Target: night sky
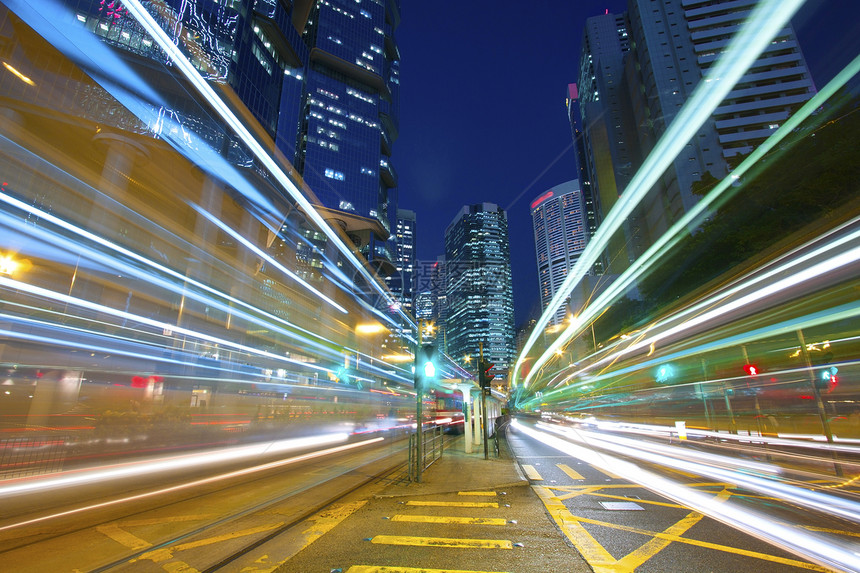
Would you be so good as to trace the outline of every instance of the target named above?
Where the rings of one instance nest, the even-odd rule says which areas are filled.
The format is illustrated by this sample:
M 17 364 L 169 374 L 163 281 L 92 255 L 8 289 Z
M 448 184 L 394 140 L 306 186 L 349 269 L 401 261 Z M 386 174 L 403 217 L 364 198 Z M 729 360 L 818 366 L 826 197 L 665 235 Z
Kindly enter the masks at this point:
M 540 311 L 534 241 L 529 205 L 538 195 L 557 184 L 576 178 L 575 158 L 565 104 L 566 85 L 577 81 L 580 46 L 585 19 L 605 12 L 620 13 L 626 9 L 626 0 L 532 0 L 528 2 L 508 0 L 469 0 L 449 5 L 419 0 L 401 0 L 402 22 L 396 34 L 401 54 L 400 136 L 395 145 L 393 161 L 399 175 L 399 205 L 417 212 L 417 253 L 420 260 L 434 260 L 444 252 L 444 230 L 463 205 L 484 202 L 497 203 L 509 213 L 513 283 L 517 326 Z M 793 21 L 816 85 L 822 85 L 860 52 L 860 0 L 810 0 Z

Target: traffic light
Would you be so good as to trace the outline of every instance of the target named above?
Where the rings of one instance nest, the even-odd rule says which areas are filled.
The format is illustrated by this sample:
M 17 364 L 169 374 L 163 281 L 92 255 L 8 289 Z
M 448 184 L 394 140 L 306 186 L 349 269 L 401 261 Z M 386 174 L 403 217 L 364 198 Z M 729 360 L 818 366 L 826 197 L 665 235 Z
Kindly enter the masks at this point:
M 835 367 L 829 367 L 822 370 L 821 375 L 816 381 L 816 385 L 818 389 L 829 393 L 837 386 L 838 382 L 837 371 L 839 370 Z
M 495 377 L 490 371 L 494 368 L 495 364 L 490 362 L 486 360 L 484 360 L 479 363 L 479 384 L 481 388 L 489 388 L 492 381 Z
M 416 354 L 415 361 L 415 367 L 418 378 L 423 381 L 428 380 L 434 380 L 436 377 L 437 348 L 433 345 L 423 345 Z
M 742 368 L 748 376 L 757 376 L 761 371 L 758 366 L 751 364 L 747 364 Z

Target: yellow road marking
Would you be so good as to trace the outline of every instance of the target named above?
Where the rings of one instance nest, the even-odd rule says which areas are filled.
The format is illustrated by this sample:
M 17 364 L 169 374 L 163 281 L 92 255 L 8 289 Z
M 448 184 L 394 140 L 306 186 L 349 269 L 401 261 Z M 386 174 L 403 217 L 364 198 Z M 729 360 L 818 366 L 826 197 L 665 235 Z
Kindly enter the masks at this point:
M 575 516 L 567 509 L 559 498 L 552 495 L 551 489 L 564 489 L 532 486 L 559 527 L 592 567 L 595 573 L 630 573 L 672 542 L 678 542 L 778 563 L 820 572 L 830 571 L 815 564 L 703 541 L 681 537 L 680 536 L 704 517 L 697 512 L 691 512 L 683 519 L 662 532 L 657 532 Z M 648 536 L 654 538 L 637 549 L 617 561 L 583 527 L 583 523 L 607 527 Z M 725 502 L 732 494 L 724 488 L 716 497 Z
M 117 542 L 132 550 L 138 550 L 153 546 L 151 543 L 127 531 L 127 528 L 151 525 L 156 525 L 186 521 L 192 521 L 208 519 L 212 515 L 188 515 L 166 518 L 151 518 L 145 519 L 129 520 L 98 526 L 96 530 Z
M 650 540 L 629 554 L 618 560 L 617 565 L 617 569 L 633 572 L 638 567 L 669 545 L 672 541 L 666 538 L 660 537 L 655 537 Z M 684 518 L 667 529 L 663 533 L 668 535 L 679 536 L 686 532 L 703 518 L 703 515 L 695 511 L 690 513 Z
M 557 464 L 557 467 L 563 471 L 566 474 L 573 479 L 578 480 L 582 480 L 587 479 L 575 470 L 564 464 Z
M 403 515 L 399 514 L 392 517 L 390 521 L 421 523 L 447 523 L 477 525 L 491 525 L 502 526 L 508 522 L 503 518 L 460 517 L 448 516 Z
M 346 573 L 502 573 L 500 572 L 479 571 L 467 570 L 437 569 L 402 567 L 370 566 L 353 566 L 348 569 Z
M 578 489 L 575 491 L 567 493 L 563 495 L 556 495 L 555 497 L 559 500 L 563 500 L 570 499 L 575 497 L 592 495 L 604 488 L 601 486 L 591 486 L 582 489 Z M 556 490 L 560 490 L 560 488 L 552 487 L 549 489 Z
M 544 480 L 540 474 L 535 468 L 534 466 L 530 465 L 521 465 L 526 475 L 529 480 L 542 481 Z
M 830 533 L 846 535 L 860 537 L 860 532 L 840 530 L 820 527 L 808 526 L 802 526 L 803 528 L 808 530 L 815 531 Z
M 247 566 L 242 569 L 242 573 L 271 573 L 277 569 L 293 557 L 340 523 L 350 515 L 367 503 L 367 499 L 356 502 L 337 504 L 308 518 L 309 526 L 303 531 L 300 546 L 290 549 L 288 555 L 280 554 L 278 562 L 268 562 L 268 556 L 263 556 L 256 561 L 254 567 Z
M 169 547 L 165 547 L 141 554 L 138 558 L 130 560 L 130 564 L 138 561 L 147 560 L 159 563 L 171 560 L 175 552 L 201 547 L 249 535 L 266 532 L 281 526 L 283 522 L 234 532 L 214 537 Z M 196 570 L 184 563 L 177 561 L 172 561 L 163 565 L 163 569 L 170 572 L 175 571 L 181 571 L 184 573 L 189 573 L 196 572 Z
M 533 489 L 541 499 L 552 517 L 560 529 L 594 569 L 597 573 L 600 567 L 613 565 L 615 560 L 585 529 L 567 509 L 562 502 L 553 496 L 549 488 L 533 485 Z
M 495 496 L 498 494 L 494 491 L 485 492 L 477 491 L 462 491 L 457 493 L 458 495 L 465 496 Z
M 626 501 L 632 501 L 641 504 L 646 504 L 676 508 L 683 508 L 686 507 L 678 504 L 663 502 L 638 499 L 632 499 L 628 497 L 608 494 L 594 493 L 589 493 L 590 496 L 601 497 L 611 499 L 616 499 Z M 559 496 L 559 499 L 564 499 L 568 496 Z
M 140 550 L 152 546 L 152 543 L 146 541 L 121 528 L 118 524 L 108 524 L 97 527 L 96 530 L 129 549 L 134 550 Z
M 410 501 L 405 504 L 410 506 L 441 507 L 457 507 L 480 508 L 498 508 L 498 502 L 457 502 L 435 501 Z
M 426 537 L 399 536 L 385 535 L 378 535 L 371 539 L 372 543 L 376 544 L 395 545 L 458 548 L 508 549 L 512 549 L 513 545 L 511 541 L 507 540 L 475 539 L 442 538 Z
M 670 471 L 684 476 L 693 479 L 700 477 L 698 475 L 687 472 L 680 470 L 664 466 L 659 466 L 661 469 Z
M 570 515 L 573 520 L 593 524 L 654 537 L 664 538 L 673 541 L 746 556 L 821 572 L 829 572 L 832 571 L 814 564 L 780 557 L 737 548 L 678 536 L 667 533 L 655 532 L 617 524 L 589 519 Z

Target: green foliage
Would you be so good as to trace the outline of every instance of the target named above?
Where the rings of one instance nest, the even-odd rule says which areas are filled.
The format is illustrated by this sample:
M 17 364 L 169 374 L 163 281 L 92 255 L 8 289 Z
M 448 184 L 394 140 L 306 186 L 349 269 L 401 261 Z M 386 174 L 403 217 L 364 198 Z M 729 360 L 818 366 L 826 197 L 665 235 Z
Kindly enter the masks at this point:
M 856 137 L 860 130 L 860 113 L 855 113 L 860 103 L 856 98 L 843 107 L 830 109 L 832 119 L 825 116 L 827 110 L 818 113 L 816 127 L 798 130 L 793 139 L 774 150 L 763 159 L 758 170 L 745 176 L 740 192 L 680 245 L 673 255 L 639 286 L 655 309 L 663 306 L 696 289 L 742 263 L 756 261 L 762 254 L 801 229 L 822 219 L 826 221 L 846 215 L 846 205 L 860 195 L 860 146 L 856 145 Z M 714 182 L 705 177 L 697 186 L 693 193 L 707 192 Z

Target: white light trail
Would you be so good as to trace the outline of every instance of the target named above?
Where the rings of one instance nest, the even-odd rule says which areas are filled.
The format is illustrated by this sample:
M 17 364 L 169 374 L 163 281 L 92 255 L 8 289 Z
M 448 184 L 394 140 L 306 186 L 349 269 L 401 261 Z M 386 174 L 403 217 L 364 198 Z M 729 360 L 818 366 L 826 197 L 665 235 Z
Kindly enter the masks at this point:
M 168 330 L 194 338 L 221 345 L 246 352 L 250 354 L 324 371 L 330 371 L 330 369 L 307 362 L 276 354 L 229 340 L 161 321 L 154 320 L 143 316 L 120 310 L 86 300 L 0 276 L 0 286 L 21 291 L 35 296 L 42 297 L 102 313 L 106 315 L 138 322 L 163 330 Z
M 649 155 L 598 229 L 533 329 L 516 363 L 513 374 L 514 383 L 530 349 L 543 334 L 543 330 L 557 309 L 561 307 L 606 247 L 610 238 L 660 178 L 666 169 L 742 77 L 802 4 L 804 0 L 762 0 L 754 9 L 747 20 L 731 41 L 726 50 L 710 69 L 707 77 L 698 85 Z M 540 367 L 537 363 L 523 382 L 526 387 Z
M 560 438 L 528 427 L 515 420 L 512 424 L 515 430 L 523 433 L 566 454 L 622 476 L 684 506 L 727 524 L 732 527 L 780 547 L 789 552 L 827 567 L 848 571 L 860 572 L 860 559 L 855 546 L 815 532 L 806 531 L 776 517 L 721 501 L 715 496 L 688 487 L 654 473 L 634 464 L 595 450 L 589 447 L 583 447 Z M 737 483 L 737 473 L 729 472 L 733 478 L 728 483 Z M 633 454 L 625 450 L 625 455 Z
M 858 56 L 821 90 L 784 123 L 776 132 L 758 147 L 728 176 L 721 181 L 712 191 L 687 213 L 666 233 L 657 240 L 642 256 L 576 317 L 539 358 L 535 363 L 531 375 L 526 378 L 527 383 L 538 370 L 551 359 L 554 353 L 560 349 L 628 288 L 660 257 L 680 241 L 683 233 L 730 189 L 734 177 L 745 174 L 765 155 L 796 129 L 803 121 L 817 110 L 835 93 L 860 72 L 860 56 Z M 820 255 L 827 250 L 833 250 L 855 239 L 856 234 L 836 238 L 824 246 L 806 253 L 801 252 L 810 245 L 799 247 L 775 260 L 770 265 L 775 269 L 762 273 L 756 271 L 724 289 L 721 295 L 712 297 L 677 313 L 664 322 L 681 320 L 685 316 L 711 306 L 721 299 L 786 271 L 786 267 L 776 267 L 776 263 L 793 257 L 791 264 L 798 266 Z M 821 241 L 832 235 L 836 235 L 854 224 L 856 220 L 828 232 L 816 240 Z M 657 328 L 653 324 L 650 329 Z
M 382 440 L 385 438 L 379 437 L 359 442 L 330 448 L 268 463 L 184 483 L 174 486 L 151 491 L 140 494 L 112 500 L 19 522 L 0 527 L 0 531 L 18 528 L 66 516 L 130 502 L 203 485 L 267 470 L 368 445 Z
M 177 68 L 222 119 L 252 152 L 255 157 L 290 195 L 296 201 L 303 211 L 319 228 L 371 286 L 386 300 L 389 307 L 394 307 L 396 301 L 388 291 L 382 287 L 359 259 L 351 248 L 346 245 L 338 234 L 319 213 L 315 207 L 289 178 L 272 158 L 269 152 L 263 147 L 216 93 L 144 7 L 139 0 L 124 0 L 123 4 L 138 22 L 164 51 Z M 410 316 L 397 306 L 399 315 L 414 329 L 418 328 Z
M 210 213 L 193 204 L 192 208 L 223 231 L 235 239 L 264 260 L 290 278 L 300 284 L 307 290 L 316 296 L 320 298 L 341 312 L 347 314 L 348 312 L 345 308 L 328 297 L 313 287 L 296 274 L 285 267 L 264 251 L 249 241 L 239 233 Z

